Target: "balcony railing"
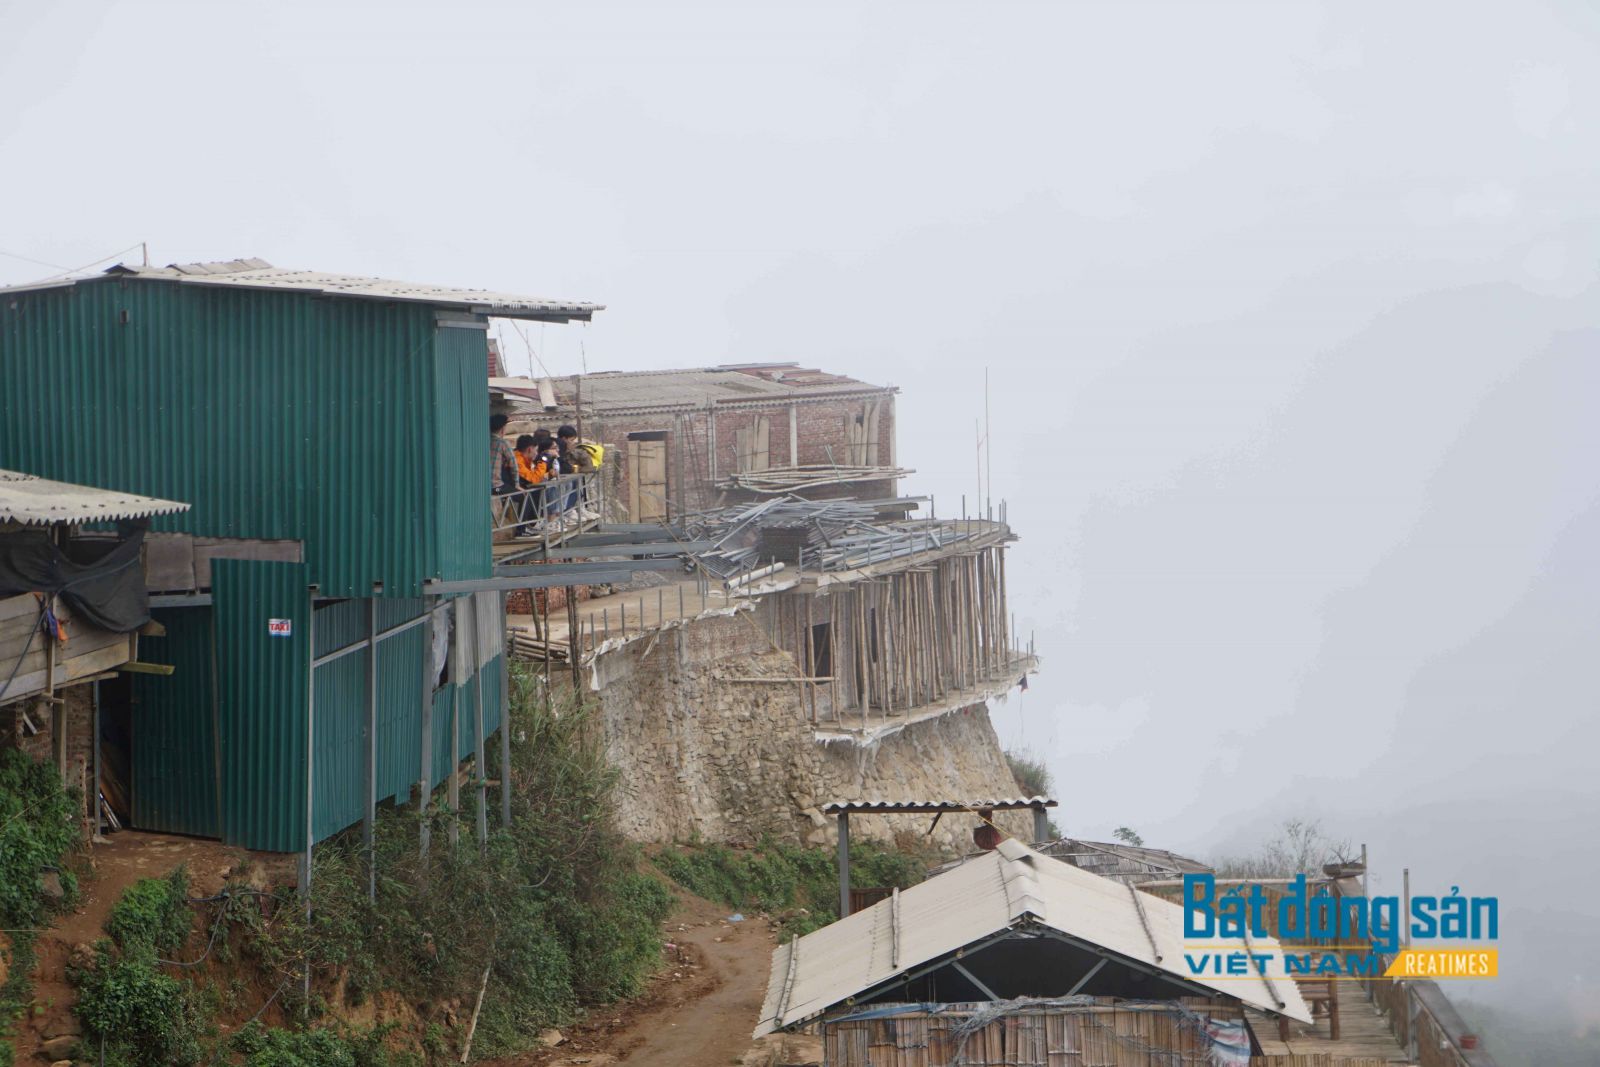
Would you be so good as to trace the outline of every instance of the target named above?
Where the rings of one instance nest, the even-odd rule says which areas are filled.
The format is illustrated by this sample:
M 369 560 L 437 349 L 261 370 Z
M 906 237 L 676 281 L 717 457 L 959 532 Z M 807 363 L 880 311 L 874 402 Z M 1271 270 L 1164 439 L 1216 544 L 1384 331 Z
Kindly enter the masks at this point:
M 491 529 L 496 541 L 554 542 L 598 520 L 604 512 L 603 482 L 598 472 L 582 472 L 555 477 L 537 486 L 505 493 L 494 493 L 491 498 Z

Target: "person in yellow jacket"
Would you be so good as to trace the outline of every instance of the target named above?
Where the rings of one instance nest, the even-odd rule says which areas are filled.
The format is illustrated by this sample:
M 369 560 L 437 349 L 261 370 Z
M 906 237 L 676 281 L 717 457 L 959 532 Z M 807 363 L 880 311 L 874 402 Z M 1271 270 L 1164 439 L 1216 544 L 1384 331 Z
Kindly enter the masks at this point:
M 604 449 L 600 444 L 581 439 L 573 425 L 562 425 L 557 432 L 557 441 L 564 471 L 591 474 L 598 470 L 603 463 Z M 595 519 L 599 517 L 594 500 L 580 497 L 576 484 L 569 493 L 564 507 L 577 510 L 579 519 Z

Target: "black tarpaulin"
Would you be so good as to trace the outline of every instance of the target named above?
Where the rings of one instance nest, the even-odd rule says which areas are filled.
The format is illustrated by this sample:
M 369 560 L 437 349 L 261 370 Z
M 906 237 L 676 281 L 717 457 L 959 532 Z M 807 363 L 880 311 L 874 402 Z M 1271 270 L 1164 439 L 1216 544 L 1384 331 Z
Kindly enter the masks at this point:
M 0 534 L 0 598 L 31 592 L 59 595 L 77 618 L 86 624 L 120 634 L 136 630 L 151 618 L 140 555 L 146 525 L 141 522 L 120 539 L 71 539 L 64 548 L 55 544 L 49 529 L 30 529 Z

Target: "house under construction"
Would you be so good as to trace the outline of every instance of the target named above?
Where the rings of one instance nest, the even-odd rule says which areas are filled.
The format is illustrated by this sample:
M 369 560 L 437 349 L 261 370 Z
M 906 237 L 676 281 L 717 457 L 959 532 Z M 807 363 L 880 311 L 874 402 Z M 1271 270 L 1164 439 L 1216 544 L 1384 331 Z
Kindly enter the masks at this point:
M 673 414 L 685 463 L 661 495 L 660 549 L 681 552 L 682 569 L 574 592 L 569 603 L 539 596 L 512 606 L 510 649 L 598 694 L 614 761 L 630 770 L 622 798 L 625 828 L 644 840 L 692 834 L 736 840 L 771 831 L 813 836 L 822 828 L 821 796 L 874 799 L 908 790 L 1005 796 L 1016 790 L 988 720 L 986 703 L 1022 685 L 1038 663 L 1006 605 L 1006 551 L 1015 540 L 1003 504 L 979 514 L 939 514 L 932 499 L 893 495 L 902 468 L 893 467 L 892 389 L 786 366 L 669 373 L 655 377 L 748 390 Z M 645 375 L 585 376 L 557 392 L 550 381 L 508 391 L 506 379 L 492 383 L 501 394 L 524 402 L 511 425 L 548 426 L 586 412 L 582 435 L 606 446 L 610 500 L 628 499 L 626 518 L 646 517 L 639 493 L 657 461 L 637 448 L 635 409 L 621 407 L 621 389 Z M 607 560 L 609 537 L 582 531 L 557 545 L 503 557 L 535 570 L 547 559 Z M 846 431 L 859 420 L 877 442 L 830 478 L 813 479 L 807 447 L 856 449 Z M 771 426 L 760 436 L 761 411 L 788 412 L 787 465 L 771 465 Z M 769 484 L 738 477 L 746 429 L 769 445 L 752 463 L 778 480 Z M 736 443 L 711 464 L 695 451 L 706 438 L 725 442 L 732 423 Z M 582 405 L 563 409 L 561 398 L 582 393 Z M 541 384 L 551 407 L 538 406 Z

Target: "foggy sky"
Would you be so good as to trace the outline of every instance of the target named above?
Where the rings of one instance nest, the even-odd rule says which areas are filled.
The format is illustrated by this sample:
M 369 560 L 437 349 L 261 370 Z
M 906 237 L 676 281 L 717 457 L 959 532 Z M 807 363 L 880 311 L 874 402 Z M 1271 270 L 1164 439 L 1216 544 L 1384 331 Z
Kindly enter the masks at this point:
M 1101 837 L 1128 823 L 1154 844 L 1204 855 L 1252 846 L 1288 814 L 1318 815 L 1333 834 L 1371 845 L 1380 890 L 1396 891 L 1402 864 L 1425 886 L 1505 897 L 1503 972 L 1576 999 L 1593 990 L 1600 908 L 1580 893 L 1551 894 L 1551 860 L 1569 886 L 1600 876 L 1597 685 L 1600 213 L 1596 208 L 1600 14 L 1586 3 L 868 5 L 442 4 L 0 4 L 0 282 L 21 282 L 72 267 L 147 240 L 155 263 L 234 258 L 606 302 L 592 327 L 533 327 L 536 367 L 513 331 L 505 334 L 513 371 L 579 372 L 789 359 L 900 386 L 900 458 L 946 514 L 977 494 L 976 426 L 989 373 L 994 493 L 1022 535 L 1008 568 L 1021 629 L 1035 631 L 1046 670 L 994 713 L 1003 742 L 1049 760 L 1070 832 Z

